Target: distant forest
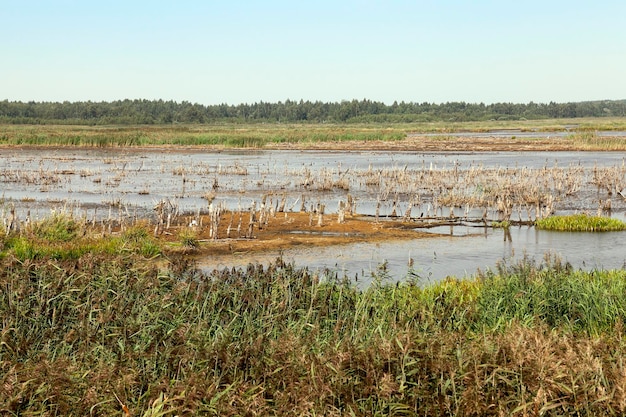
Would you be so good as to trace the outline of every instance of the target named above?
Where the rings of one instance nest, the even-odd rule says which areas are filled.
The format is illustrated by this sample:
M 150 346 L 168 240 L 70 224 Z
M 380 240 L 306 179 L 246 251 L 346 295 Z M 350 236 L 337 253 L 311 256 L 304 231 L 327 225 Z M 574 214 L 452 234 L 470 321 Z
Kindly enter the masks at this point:
M 501 103 L 492 104 L 456 102 L 437 104 L 432 103 L 396 102 L 390 105 L 365 99 L 339 102 L 297 101 L 288 100 L 284 102 L 272 103 L 202 105 L 193 103 L 157 100 L 127 100 L 108 102 L 30 102 L 0 101 L 0 123 L 21 124 L 77 124 L 90 125 L 135 124 L 210 123 L 224 122 L 245 123 L 263 122 L 280 123 L 401 123 L 447 121 L 519 120 L 528 119 L 626 116 L 626 100 L 610 100 L 544 104 L 531 102 L 527 104 Z

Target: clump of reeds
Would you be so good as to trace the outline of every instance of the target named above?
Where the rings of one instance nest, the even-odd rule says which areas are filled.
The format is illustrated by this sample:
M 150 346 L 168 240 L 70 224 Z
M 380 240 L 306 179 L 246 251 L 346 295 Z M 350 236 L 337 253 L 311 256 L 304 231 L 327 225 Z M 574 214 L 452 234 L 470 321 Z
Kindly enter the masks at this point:
M 122 243 L 120 248 L 124 251 L 129 251 L 150 258 L 156 257 L 162 253 L 161 243 L 151 236 L 149 232 L 150 225 L 146 222 L 138 222 L 122 232 L 120 239 Z M 117 238 L 110 238 L 111 245 L 115 248 L 117 245 Z
M 582 213 L 583 214 L 563 215 L 555 215 L 536 220 L 535 224 L 537 228 L 545 230 L 565 231 L 586 232 L 594 232 L 619 231 L 626 230 L 626 223 L 618 219 L 600 216 L 593 216 Z
M 154 235 L 157 236 L 161 234 L 164 230 L 169 229 L 180 213 L 177 201 L 169 199 L 162 199 L 156 202 L 153 209 L 155 213 L 156 217 L 156 224 L 154 230 Z
M 71 215 L 61 212 L 53 212 L 51 215 L 37 222 L 32 223 L 28 229 L 35 237 L 52 242 L 67 242 L 76 239 L 79 233 L 84 233 L 84 229 Z
M 599 134 L 597 130 L 581 130 L 567 137 L 573 143 L 571 144 L 577 145 L 581 148 L 587 150 L 607 150 L 614 151 L 623 150 L 626 143 L 626 138 L 622 137 L 608 136 L 603 136 Z

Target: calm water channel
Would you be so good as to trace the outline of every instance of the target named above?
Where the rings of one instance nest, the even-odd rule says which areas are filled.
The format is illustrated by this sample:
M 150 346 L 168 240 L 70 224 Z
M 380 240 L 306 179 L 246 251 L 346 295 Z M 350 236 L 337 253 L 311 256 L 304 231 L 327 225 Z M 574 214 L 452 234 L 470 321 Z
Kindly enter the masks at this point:
M 350 193 L 358 200 L 358 213 L 372 215 L 382 190 L 372 188 L 364 179 L 367 173 L 386 170 L 443 172 L 481 168 L 507 169 L 566 167 L 583 168 L 590 172 L 596 167 L 623 167 L 625 154 L 610 152 L 565 152 L 521 153 L 511 152 L 455 153 L 371 152 L 245 151 L 211 152 L 186 151 L 91 149 L 64 150 L 3 149 L 0 155 L 0 208 L 5 214 L 9 205 L 15 206 L 22 217 L 28 212 L 34 217 L 45 216 L 52 209 L 69 209 L 86 216 L 104 216 L 114 207 L 127 215 L 152 216 L 154 203 L 165 198 L 174 200 L 184 214 L 207 210 L 206 194 L 213 194 L 214 204 L 221 204 L 230 209 L 249 207 L 252 201 L 259 201 L 264 195 L 285 196 L 288 207 L 303 198 L 312 203 L 325 203 L 329 213 L 336 210 L 337 202 Z M 542 232 L 530 227 L 513 227 L 507 235 L 503 230 L 463 226 L 432 228 L 433 238 L 377 244 L 354 244 L 340 247 L 289 250 L 281 253 L 286 260 L 315 269 L 326 269 L 351 277 L 357 276 L 364 283 L 383 263 L 392 279 L 402 279 L 407 276 L 409 258 L 413 260 L 413 271 L 425 281 L 439 280 L 449 275 L 462 277 L 483 269 L 494 268 L 498 262 L 513 262 L 526 256 L 539 260 L 549 252 L 580 268 L 623 268 L 626 262 L 626 233 L 616 232 L 599 234 Z M 276 258 L 277 253 L 202 259 L 201 266 L 208 269 L 245 265 L 250 262 L 268 262 Z M 578 210 L 594 210 L 599 191 L 584 179 L 579 196 L 557 208 L 557 213 Z M 624 219 L 626 204 L 621 197 L 614 196 L 611 216 Z M 329 178 L 344 182 L 344 187 L 322 187 L 322 181 Z M 391 211 L 390 204 L 383 204 L 380 209 L 382 217 Z M 424 193 L 420 211 L 432 203 Z

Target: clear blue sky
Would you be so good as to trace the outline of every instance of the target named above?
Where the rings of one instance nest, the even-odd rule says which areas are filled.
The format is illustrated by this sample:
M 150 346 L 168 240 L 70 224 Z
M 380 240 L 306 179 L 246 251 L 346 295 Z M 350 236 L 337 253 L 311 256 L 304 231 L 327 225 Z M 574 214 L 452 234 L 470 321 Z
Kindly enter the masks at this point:
M 272 102 L 291 100 L 336 101 L 366 98 L 391 104 L 394 100 L 418 102 L 559 102 L 626 98 L 626 1 L 622 0 L 439 1 L 365 1 L 320 0 L 314 1 L 160 0 L 58 0 L 54 1 L 0 0 L 0 100 L 37 101 L 107 101 L 139 98 L 197 102 L 202 104 Z

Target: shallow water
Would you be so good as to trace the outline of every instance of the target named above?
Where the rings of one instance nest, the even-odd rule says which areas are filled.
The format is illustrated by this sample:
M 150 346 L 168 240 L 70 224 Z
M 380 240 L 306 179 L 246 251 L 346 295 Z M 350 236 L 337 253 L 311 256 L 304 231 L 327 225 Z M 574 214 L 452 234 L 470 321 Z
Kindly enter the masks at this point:
M 229 209 L 246 208 L 269 193 L 276 200 L 285 195 L 287 208 L 300 203 L 303 196 L 309 205 L 324 203 L 328 213 L 336 211 L 337 204 L 349 192 L 357 199 L 359 214 L 374 214 L 380 189 L 364 183 L 364 175 L 387 170 L 420 170 L 435 174 L 452 169 L 467 170 L 475 167 L 508 169 L 566 167 L 599 167 L 620 166 L 626 163 L 622 152 L 551 152 L 539 153 L 517 152 L 445 153 L 290 151 L 226 151 L 220 152 L 95 149 L 65 150 L 3 149 L 0 158 L 0 172 L 1 200 L 11 201 L 22 210 L 32 210 L 34 214 L 44 215 L 53 207 L 72 205 L 84 209 L 100 209 L 100 216 L 112 206 L 145 215 L 150 213 L 155 202 L 164 199 L 175 199 L 182 212 L 194 212 L 207 209 L 206 194 L 215 193 L 215 203 L 222 203 Z M 326 178 L 336 182 L 344 179 L 349 190 L 333 187 L 324 190 L 322 183 Z M 381 215 L 389 214 L 393 208 L 384 200 L 381 205 Z M 614 200 L 616 212 L 626 208 L 618 206 L 622 200 Z M 594 194 L 582 198 L 595 199 Z M 570 209 L 585 208 L 581 207 L 573 205 Z
M 270 195 L 270 204 L 277 204 L 280 198 L 286 199 L 286 210 L 298 210 L 303 197 L 308 208 L 315 204 L 325 204 L 327 213 L 335 212 L 339 201 L 344 200 L 349 192 L 356 200 L 358 214 L 373 215 L 382 190 L 364 183 L 365 176 L 388 170 L 400 172 L 406 169 L 436 175 L 454 170 L 469 170 L 477 167 L 510 170 L 560 167 L 585 168 L 586 176 L 575 196 L 565 196 L 558 202 L 557 213 L 568 213 L 580 210 L 595 211 L 603 192 L 589 182 L 590 172 L 596 167 L 623 167 L 625 163 L 623 152 L 502 152 L 456 153 L 287 151 L 225 151 L 219 152 L 118 149 L 2 149 L 0 156 L 0 216 L 13 204 L 22 220 L 28 211 L 33 218 L 48 215 L 51 209 L 66 209 L 86 217 L 125 216 L 153 217 L 155 203 L 163 199 L 174 200 L 182 213 L 205 212 L 208 207 L 207 194 L 213 194 L 215 204 L 221 204 L 230 209 L 248 209 L 253 201 L 258 203 L 264 195 Z M 478 269 L 494 268 L 499 261 L 513 261 L 527 255 L 538 260 L 551 251 L 576 267 L 591 268 L 621 268 L 625 263 L 626 233 L 572 234 L 537 231 L 533 228 L 511 228 L 509 237 L 503 230 L 457 226 L 453 228 L 447 227 L 429 230 L 441 234 L 430 239 L 374 244 L 364 243 L 338 247 L 289 250 L 282 253 L 287 260 L 316 269 L 328 268 L 337 273 L 367 282 L 383 263 L 394 280 L 407 277 L 409 258 L 413 259 L 413 269 L 424 281 L 441 279 L 448 275 L 462 276 L 473 274 Z M 250 262 L 268 262 L 279 256 L 277 252 L 206 259 L 201 265 L 206 268 L 245 265 Z M 414 216 L 424 215 L 431 208 L 432 198 L 423 189 L 422 201 L 414 207 Z M 612 216 L 624 219 L 626 200 L 614 196 Z M 326 190 L 320 185 L 326 177 L 338 181 L 345 177 L 348 189 L 333 186 Z M 387 199 L 380 204 L 380 216 L 388 216 L 392 210 L 392 203 Z M 406 209 L 408 201 L 398 203 L 400 211 Z M 442 207 L 440 213 L 445 217 L 448 209 Z M 470 213 L 478 217 L 481 211 Z
M 624 268 L 626 264 L 626 232 L 584 233 L 553 232 L 538 230 L 533 227 L 511 227 L 508 234 L 502 229 L 460 226 L 444 226 L 431 232 L 444 234 L 407 241 L 398 241 L 383 243 L 362 243 L 331 247 L 287 250 L 256 254 L 212 258 L 199 261 L 199 266 L 206 270 L 218 269 L 235 266 L 244 266 L 251 262 L 266 264 L 281 256 L 286 261 L 318 271 L 322 274 L 332 273 L 340 277 L 344 276 L 365 285 L 370 283 L 374 275 L 381 275 L 381 268 L 384 264 L 385 274 L 392 280 L 404 280 L 412 274 L 417 275 L 422 283 L 435 282 L 450 276 L 461 278 L 473 275 L 479 270 L 494 270 L 500 262 L 511 264 L 527 257 L 537 261 L 543 260 L 546 255 L 555 256 L 577 268 L 586 270 Z M 409 258 L 414 263 L 409 269 Z

